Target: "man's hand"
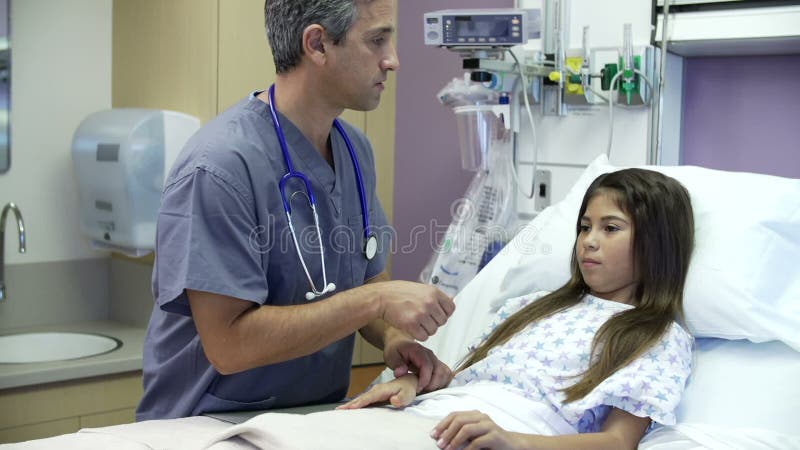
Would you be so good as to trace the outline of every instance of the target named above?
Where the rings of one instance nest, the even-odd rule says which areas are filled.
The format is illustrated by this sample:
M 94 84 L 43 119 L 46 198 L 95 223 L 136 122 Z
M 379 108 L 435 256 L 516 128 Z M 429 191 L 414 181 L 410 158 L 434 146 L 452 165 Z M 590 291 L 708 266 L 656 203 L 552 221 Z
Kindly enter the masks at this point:
M 432 391 L 445 387 L 452 380 L 452 372 L 450 368 L 436 357 L 434 353 L 398 330 L 387 331 L 384 346 L 384 361 L 389 368 L 393 369 L 395 377 L 399 378 L 411 372 L 418 376 L 417 392 Z
M 455 309 L 453 299 L 445 294 L 439 289 L 429 285 L 405 281 L 387 281 L 389 282 L 369 283 L 369 288 L 378 290 L 380 301 L 380 318 L 396 328 L 407 333 L 415 339 L 423 341 L 434 334 L 440 326 L 444 325 Z

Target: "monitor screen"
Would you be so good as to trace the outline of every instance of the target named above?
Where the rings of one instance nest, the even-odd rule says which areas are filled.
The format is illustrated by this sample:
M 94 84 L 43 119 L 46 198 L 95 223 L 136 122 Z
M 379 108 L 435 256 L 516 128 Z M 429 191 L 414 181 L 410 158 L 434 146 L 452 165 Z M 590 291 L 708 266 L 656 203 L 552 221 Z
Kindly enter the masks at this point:
M 507 18 L 503 18 L 466 16 L 457 16 L 455 19 L 455 36 L 460 37 L 504 37 L 508 36 L 508 22 Z

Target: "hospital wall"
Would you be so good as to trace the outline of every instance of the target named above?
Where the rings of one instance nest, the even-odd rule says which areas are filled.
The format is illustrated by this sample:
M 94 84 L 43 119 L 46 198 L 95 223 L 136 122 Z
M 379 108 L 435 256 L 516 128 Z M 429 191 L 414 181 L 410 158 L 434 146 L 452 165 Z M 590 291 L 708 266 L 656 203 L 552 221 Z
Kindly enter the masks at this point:
M 800 89 L 797 84 L 800 71 L 800 55 L 775 55 L 770 56 L 739 56 L 687 58 L 684 65 L 682 164 L 701 166 L 724 170 L 756 172 L 800 179 Z
M 16 253 L 17 239 L 15 228 L 9 224 L 5 242 L 5 264 L 27 264 L 70 260 L 97 257 L 79 233 L 77 188 L 72 171 L 70 148 L 73 132 L 84 117 L 94 111 L 111 107 L 111 0 L 77 0 L 66 2 L 46 0 L 12 0 L 11 7 L 12 82 L 11 87 L 11 167 L 7 173 L 0 175 L 0 203 L 15 202 L 23 214 L 28 239 L 27 252 L 23 254 Z

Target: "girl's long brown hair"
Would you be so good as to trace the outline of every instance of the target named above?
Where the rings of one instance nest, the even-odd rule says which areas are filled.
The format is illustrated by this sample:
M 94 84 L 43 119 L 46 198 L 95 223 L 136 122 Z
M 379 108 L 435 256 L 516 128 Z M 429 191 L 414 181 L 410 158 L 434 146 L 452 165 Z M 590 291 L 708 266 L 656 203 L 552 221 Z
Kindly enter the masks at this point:
M 573 386 L 564 389 L 566 403 L 581 399 L 604 380 L 655 345 L 675 320 L 683 322 L 683 290 L 694 243 L 694 220 L 689 194 L 679 182 L 658 172 L 642 169 L 627 169 L 600 175 L 588 188 L 581 205 L 576 226 L 576 236 L 580 228 L 580 220 L 592 198 L 600 194 L 610 195 L 616 203 L 633 221 L 633 256 L 638 278 L 634 296 L 636 302 L 635 307 L 615 314 L 599 329 L 592 342 L 590 366 Z M 576 252 L 573 245 L 570 280 L 564 286 L 521 309 L 498 326 L 482 344 L 466 357 L 457 370 L 462 370 L 485 358 L 491 349 L 504 343 L 531 323 L 576 305 L 590 289 L 583 279 L 579 267 Z

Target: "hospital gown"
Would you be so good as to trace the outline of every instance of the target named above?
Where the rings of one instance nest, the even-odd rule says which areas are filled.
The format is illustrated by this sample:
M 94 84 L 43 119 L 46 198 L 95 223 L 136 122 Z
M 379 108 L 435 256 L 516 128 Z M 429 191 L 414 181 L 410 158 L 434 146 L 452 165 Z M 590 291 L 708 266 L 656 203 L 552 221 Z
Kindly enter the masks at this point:
M 615 314 L 633 306 L 586 295 L 577 305 L 531 324 L 503 344 L 491 350 L 486 358 L 458 373 L 449 386 L 453 387 L 492 381 L 526 398 L 546 404 L 580 432 L 598 432 L 611 409 L 615 407 L 640 417 L 649 417 L 655 422 L 667 425 L 675 424 L 675 411 L 691 369 L 692 338 L 675 322 L 655 346 L 602 382 L 585 397 L 570 403 L 564 403 L 565 394 L 561 390 L 575 384 L 579 377 L 589 366 L 592 339 L 601 326 Z M 497 313 L 493 322 L 476 344 L 484 341 L 496 326 L 515 312 L 545 293 L 511 299 Z

